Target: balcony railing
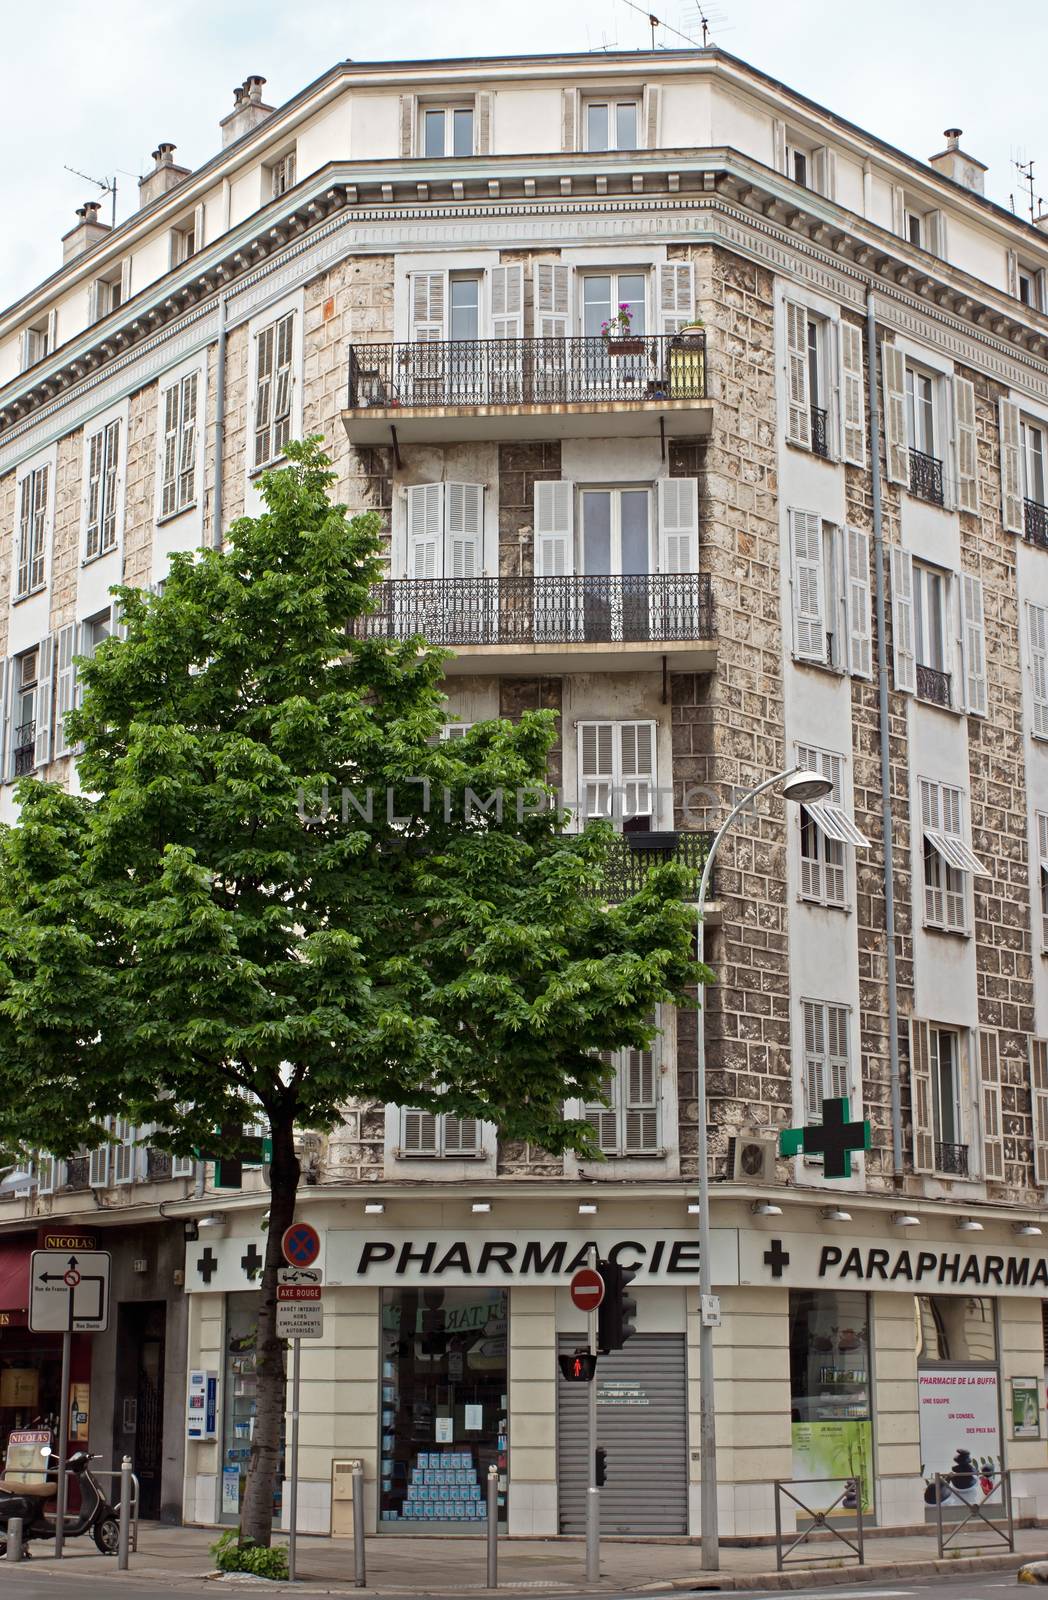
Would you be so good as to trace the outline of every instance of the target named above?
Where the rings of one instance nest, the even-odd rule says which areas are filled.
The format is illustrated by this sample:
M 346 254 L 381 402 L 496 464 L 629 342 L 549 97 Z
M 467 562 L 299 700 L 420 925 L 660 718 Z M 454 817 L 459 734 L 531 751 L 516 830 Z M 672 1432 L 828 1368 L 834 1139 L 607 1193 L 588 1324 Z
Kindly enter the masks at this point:
M 1024 502 L 1024 524 L 1026 538 L 1033 543 L 1048 549 L 1048 507 L 1038 502 L 1027 499 Z
M 918 698 L 938 706 L 949 708 L 951 703 L 951 681 L 950 674 L 916 663 L 916 686 Z
M 711 832 L 678 832 L 675 843 L 668 847 L 646 848 L 639 844 L 637 837 L 625 832 L 616 837 L 609 855 L 602 892 L 608 903 L 617 903 L 640 891 L 647 874 L 652 868 L 670 861 L 687 869 L 689 876 L 689 886 L 683 898 L 693 900 L 697 897 L 699 881 L 712 840 Z
M 935 1165 L 938 1172 L 943 1174 L 960 1177 L 968 1177 L 968 1146 L 935 1142 Z
M 827 426 L 827 411 L 823 408 L 811 405 L 810 409 L 811 429 L 811 448 L 813 453 L 823 458 L 828 458 L 829 452 Z
M 428 341 L 351 346 L 349 354 L 349 408 L 353 410 L 572 404 L 598 402 L 705 399 L 706 393 L 705 335 L 646 335 L 610 342 L 601 337 Z
M 34 720 L 17 726 L 15 730 L 13 755 L 14 759 L 14 774 L 16 778 L 30 774 L 35 770 L 35 746 L 36 726 Z
M 708 574 L 656 574 L 648 575 L 386 580 L 373 589 L 374 609 L 355 620 L 357 637 L 405 639 L 421 634 L 429 643 L 443 646 L 671 642 L 713 639 L 713 602 Z
M 934 504 L 942 505 L 944 501 L 942 461 L 915 449 L 911 448 L 909 452 L 910 462 L 910 492 Z

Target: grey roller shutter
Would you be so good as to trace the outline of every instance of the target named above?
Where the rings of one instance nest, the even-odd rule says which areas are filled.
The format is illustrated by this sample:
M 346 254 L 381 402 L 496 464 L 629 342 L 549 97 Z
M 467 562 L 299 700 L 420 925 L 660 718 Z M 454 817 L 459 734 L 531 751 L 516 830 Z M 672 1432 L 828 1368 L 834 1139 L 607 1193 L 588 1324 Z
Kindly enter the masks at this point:
M 688 1484 L 686 1350 L 683 1334 L 636 1334 L 623 1349 L 598 1359 L 598 1444 L 607 1449 L 607 1481 L 600 1494 L 602 1534 L 686 1535 L 688 1518 Z M 588 1385 L 558 1379 L 558 1444 L 559 1532 L 581 1536 L 585 1530 L 585 1500 L 588 1483 Z M 570 1354 L 583 1337 L 560 1336 L 559 1353 Z

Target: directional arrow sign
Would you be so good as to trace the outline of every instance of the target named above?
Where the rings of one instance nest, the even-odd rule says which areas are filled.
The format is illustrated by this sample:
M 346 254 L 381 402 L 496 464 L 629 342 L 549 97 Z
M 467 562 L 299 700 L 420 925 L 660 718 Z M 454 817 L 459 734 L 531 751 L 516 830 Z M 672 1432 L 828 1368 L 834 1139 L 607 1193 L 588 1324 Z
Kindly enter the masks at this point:
M 111 1255 L 106 1251 L 72 1251 L 38 1250 L 31 1253 L 29 1325 L 32 1331 L 70 1331 L 87 1332 L 104 1331 L 108 1328 Z

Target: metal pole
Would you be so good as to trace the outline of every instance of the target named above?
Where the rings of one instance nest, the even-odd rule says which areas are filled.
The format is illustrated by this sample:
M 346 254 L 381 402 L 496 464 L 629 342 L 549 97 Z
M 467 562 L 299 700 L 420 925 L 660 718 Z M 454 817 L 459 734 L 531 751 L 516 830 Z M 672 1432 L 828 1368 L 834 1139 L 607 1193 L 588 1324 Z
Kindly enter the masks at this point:
M 10 1519 L 7 1524 L 6 1535 L 6 1559 L 11 1562 L 20 1562 L 23 1558 L 23 1519 L 19 1517 Z
M 586 1581 L 592 1583 L 598 1582 L 600 1574 L 600 1493 L 596 1483 L 597 1416 L 597 1380 L 595 1374 L 588 1386 L 588 1451 L 589 1469 L 586 1505 Z M 590 1352 L 596 1356 L 598 1336 L 598 1311 L 594 1309 L 588 1313 L 588 1341 Z
M 129 1456 L 124 1455 L 121 1462 L 120 1477 L 119 1530 L 118 1547 L 118 1571 L 128 1571 L 131 1521 L 132 1476 L 132 1463 Z
M 364 1510 L 364 1462 L 358 1459 L 354 1462 L 351 1474 L 354 1546 L 354 1583 L 357 1588 L 365 1588 L 366 1580 L 365 1525 Z
M 71 1353 L 71 1331 L 65 1330 L 63 1336 L 60 1386 L 59 1437 L 58 1451 L 59 1459 L 57 1494 L 55 1543 L 55 1558 L 61 1558 L 63 1553 L 67 1496 L 66 1459 L 68 1448 L 70 1367 Z M 72 1306 L 72 1294 L 69 1302 Z
M 292 1389 L 291 1468 L 289 1506 L 288 1568 L 289 1581 L 294 1581 L 296 1576 L 298 1490 L 299 1446 L 300 1355 L 301 1339 L 292 1338 Z
M 499 1471 L 498 1466 L 493 1463 L 488 1466 L 486 1489 L 487 1519 L 487 1588 L 493 1589 L 498 1587 L 498 1493 Z

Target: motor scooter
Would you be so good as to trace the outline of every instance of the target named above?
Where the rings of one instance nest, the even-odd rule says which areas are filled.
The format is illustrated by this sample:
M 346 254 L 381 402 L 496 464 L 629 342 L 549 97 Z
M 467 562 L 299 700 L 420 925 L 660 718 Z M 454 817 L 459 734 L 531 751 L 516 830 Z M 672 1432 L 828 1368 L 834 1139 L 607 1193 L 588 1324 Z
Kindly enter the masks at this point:
M 91 1472 L 89 1463 L 102 1457 L 78 1451 L 69 1458 L 65 1470 L 79 1486 L 80 1504 L 78 1510 L 66 1513 L 64 1538 L 68 1539 L 90 1533 L 102 1555 L 117 1555 L 119 1539 L 118 1512 L 108 1500 L 101 1485 Z M 56 1532 L 58 1483 L 56 1478 L 41 1483 L 0 1479 L 0 1539 L 6 1549 L 8 1521 L 21 1516 L 23 1542 L 27 1547 L 31 1540 L 53 1540 Z M 48 1469 L 56 1472 L 62 1469 L 55 1452 L 45 1449 L 40 1453 L 54 1464 Z

